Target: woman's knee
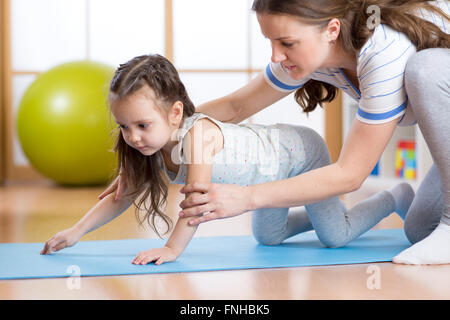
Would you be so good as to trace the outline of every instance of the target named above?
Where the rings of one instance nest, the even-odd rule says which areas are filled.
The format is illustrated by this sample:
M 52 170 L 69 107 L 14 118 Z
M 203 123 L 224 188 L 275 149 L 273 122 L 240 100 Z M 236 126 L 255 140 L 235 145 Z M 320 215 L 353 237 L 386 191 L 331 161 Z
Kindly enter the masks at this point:
M 432 231 L 430 224 L 424 221 L 420 217 L 424 215 L 417 212 L 413 212 L 409 211 L 404 222 L 404 231 L 407 238 L 411 244 L 413 244 L 422 240 L 428 236 Z

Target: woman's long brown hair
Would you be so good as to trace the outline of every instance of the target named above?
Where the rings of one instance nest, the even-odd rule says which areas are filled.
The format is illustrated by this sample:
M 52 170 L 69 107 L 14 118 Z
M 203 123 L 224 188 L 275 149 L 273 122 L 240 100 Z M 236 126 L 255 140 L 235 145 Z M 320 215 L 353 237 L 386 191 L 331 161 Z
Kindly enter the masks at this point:
M 136 217 L 141 225 L 146 221 L 161 238 L 161 234 L 157 227 L 157 217 L 161 218 L 167 228 L 165 233 L 169 232 L 173 224 L 169 216 L 164 213 L 162 209 L 166 202 L 168 189 L 166 178 L 161 167 L 162 156 L 159 151 L 150 156 L 146 156 L 126 143 L 120 131 L 118 131 L 114 149 L 118 156 L 117 175 L 122 174 L 122 178 L 127 187 L 126 196 L 132 196 L 137 199 L 133 202 L 136 207 Z M 139 56 L 119 66 L 110 84 L 110 99 L 122 99 L 126 97 L 147 85 L 152 89 L 156 96 L 159 106 L 163 109 L 178 101 L 183 102 L 183 119 L 190 116 L 195 112 L 195 108 L 187 93 L 185 88 L 179 77 L 178 73 L 172 64 L 165 58 L 156 54 Z M 148 206 L 147 200 L 151 200 Z M 144 212 L 143 217 L 140 212 Z
M 333 17 L 341 21 L 341 31 L 337 40 L 345 51 L 356 55 L 373 34 L 373 29 L 369 28 L 367 22 L 371 15 L 367 10 L 369 6 L 374 5 L 381 10 L 380 22 L 406 35 L 416 47 L 418 51 L 428 48 L 450 48 L 450 36 L 432 23 L 416 16 L 417 10 L 424 9 L 437 14 L 450 22 L 450 17 L 438 8 L 430 4 L 425 0 L 282 0 L 254 0 L 252 8 L 256 13 L 281 14 L 296 16 L 301 22 L 324 28 Z M 309 80 L 304 86 L 296 91 L 295 96 L 296 101 L 306 113 L 313 111 L 317 105 L 323 106 L 323 102 L 330 102 L 337 96 L 337 88 L 330 84 L 315 80 Z

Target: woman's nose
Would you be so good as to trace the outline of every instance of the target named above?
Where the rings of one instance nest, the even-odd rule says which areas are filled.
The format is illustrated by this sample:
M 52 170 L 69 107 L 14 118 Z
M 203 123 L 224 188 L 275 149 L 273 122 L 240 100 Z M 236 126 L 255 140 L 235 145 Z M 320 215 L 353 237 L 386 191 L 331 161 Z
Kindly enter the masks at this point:
M 275 44 L 273 44 L 272 47 L 272 54 L 271 59 L 273 63 L 276 63 L 284 61 L 286 58 L 286 56 L 280 48 Z

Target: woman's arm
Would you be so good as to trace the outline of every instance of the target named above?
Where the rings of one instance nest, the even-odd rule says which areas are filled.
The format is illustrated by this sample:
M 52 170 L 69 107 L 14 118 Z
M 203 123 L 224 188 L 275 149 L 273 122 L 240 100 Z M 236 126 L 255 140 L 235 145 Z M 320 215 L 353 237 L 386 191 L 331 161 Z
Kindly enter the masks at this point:
M 244 212 L 261 208 L 276 207 L 289 207 L 305 205 L 334 196 L 357 190 L 368 176 L 383 152 L 395 129 L 399 119 L 383 124 L 371 125 L 355 120 L 341 152 L 339 159 L 336 163 L 287 179 L 244 187 L 232 185 L 202 184 L 187 185 L 181 189 L 183 193 L 198 191 L 205 193 L 200 197 L 195 195 L 183 200 L 180 205 L 183 209 L 180 215 L 184 217 L 192 217 L 203 213 L 202 208 L 207 204 L 209 210 L 214 211 L 207 215 L 189 220 L 193 225 L 210 220 L 238 215 Z
M 217 120 L 224 122 L 239 123 L 260 111 L 270 105 L 288 95 L 290 92 L 281 92 L 271 87 L 266 81 L 262 73 L 260 73 L 257 77 L 251 80 L 248 84 L 224 97 L 205 103 L 197 107 L 195 111 L 206 114 Z
M 397 125 L 398 119 L 388 123 L 373 125 L 364 123 L 358 120 L 354 121 L 337 162 L 328 166 L 310 171 L 292 178 L 265 184 L 250 186 L 252 197 L 252 209 L 268 207 L 286 207 L 299 206 L 325 199 L 329 197 L 343 194 L 357 190 L 367 178 L 381 156 Z

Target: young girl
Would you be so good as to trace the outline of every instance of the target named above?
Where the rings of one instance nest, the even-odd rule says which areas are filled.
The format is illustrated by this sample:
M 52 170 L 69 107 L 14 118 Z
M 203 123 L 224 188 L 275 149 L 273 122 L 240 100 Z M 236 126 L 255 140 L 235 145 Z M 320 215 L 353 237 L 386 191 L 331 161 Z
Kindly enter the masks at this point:
M 145 212 L 144 216 L 139 218 L 141 224 L 146 220 L 158 233 L 157 218 L 166 223 L 166 231 L 170 231 L 171 221 L 160 209 L 167 197 L 167 182 L 180 184 L 198 182 L 233 183 L 241 185 L 255 184 L 287 178 L 330 164 L 329 154 L 323 139 L 314 131 L 305 127 L 280 124 L 269 126 L 244 124 L 240 125 L 223 123 L 195 111 L 175 68 L 167 59 L 158 55 L 143 55 L 135 58 L 119 67 L 111 83 L 109 96 L 111 112 L 120 128 L 115 148 L 118 155 L 121 178 L 126 186 L 126 193 L 117 201 L 112 193 L 105 197 L 71 228 L 58 233 L 46 242 L 40 254 L 47 254 L 75 244 L 85 234 L 116 218 L 134 202 L 137 208 Z M 259 243 L 267 245 L 275 245 L 296 234 L 314 229 L 322 243 L 329 247 L 341 246 L 368 230 L 394 211 L 403 217 L 407 211 L 414 195 L 413 190 L 402 185 L 389 191 L 383 191 L 357 205 L 348 211 L 338 197 L 332 198 L 308 205 L 305 210 L 288 213 L 288 208 L 266 208 L 255 211 L 252 217 L 253 234 Z M 157 264 L 175 260 L 183 251 L 198 227 L 189 225 L 186 218 L 180 218 L 164 247 L 141 252 L 132 260 L 133 264 L 146 264 L 153 261 Z M 146 206 L 148 198 L 151 206 Z

